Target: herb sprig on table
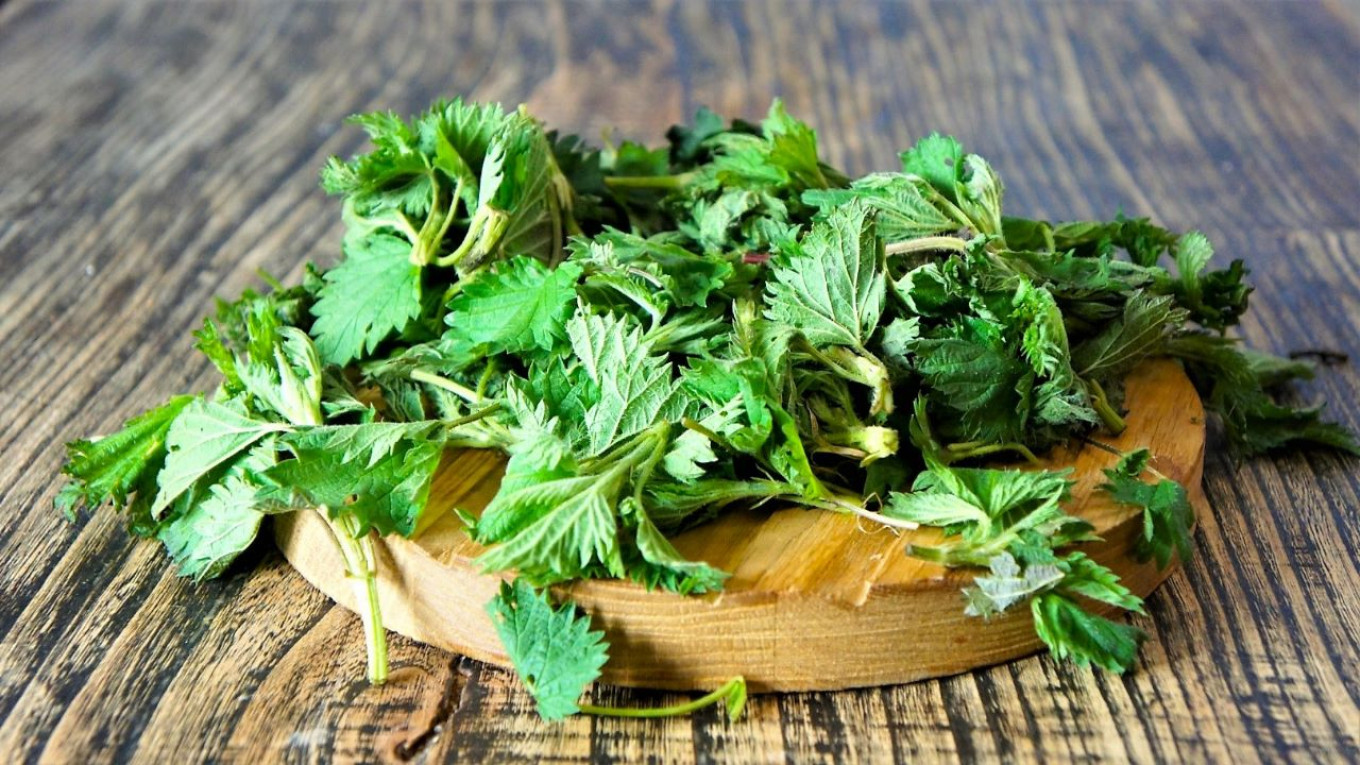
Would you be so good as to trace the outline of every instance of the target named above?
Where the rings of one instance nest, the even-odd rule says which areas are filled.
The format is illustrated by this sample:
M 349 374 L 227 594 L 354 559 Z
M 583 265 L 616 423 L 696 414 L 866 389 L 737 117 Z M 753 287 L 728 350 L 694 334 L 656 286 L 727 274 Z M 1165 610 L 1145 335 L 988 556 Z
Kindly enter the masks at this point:
M 1063 473 L 978 467 L 986 457 L 1027 458 L 1062 442 L 1123 431 L 1123 376 L 1153 355 L 1180 359 L 1240 457 L 1307 443 L 1358 452 L 1352 436 L 1311 409 L 1282 404 L 1271 391 L 1312 373 L 1311 366 L 1244 349 L 1223 333 L 1244 313 L 1250 291 L 1241 261 L 1213 270 L 1213 249 L 1201 233 L 1174 234 L 1142 218 L 1056 224 L 1004 216 L 1002 182 L 987 162 L 947 136 L 931 135 L 901 155 L 901 169 L 852 179 L 821 161 L 815 132 L 775 103 L 762 123 L 726 122 L 705 110 L 656 149 L 630 143 L 598 149 L 546 130 L 528 114 L 454 99 L 409 120 L 383 112 L 353 118 L 372 138 L 371 152 L 325 166 L 322 187 L 343 199 L 343 257 L 329 270 L 308 269 L 301 283 L 222 302 L 195 337 L 223 379 L 212 395 L 178 396 L 103 439 L 71 442 L 59 506 L 68 513 L 108 503 L 126 515 L 131 532 L 161 541 L 184 576 L 217 577 L 255 540 L 268 514 L 317 511 L 330 526 L 362 604 L 372 683 L 387 677 L 385 638 L 376 592 L 374 534 L 415 536 L 428 524 L 431 483 L 446 448 L 496 448 L 510 455 L 500 491 L 468 530 L 486 548 L 480 566 L 513 579 L 487 607 L 509 654 L 547 719 L 578 712 L 659 716 L 722 700 L 735 717 L 746 695 L 741 678 L 697 702 L 660 710 L 611 710 L 577 704 L 608 658 L 603 636 L 569 603 L 553 605 L 548 586 L 585 577 L 621 578 L 685 594 L 720 590 L 727 574 L 678 553 L 669 536 L 731 508 L 769 502 L 847 513 L 898 527 L 940 526 L 945 541 L 909 554 L 976 572 L 960 606 L 982 618 L 1029 604 L 1037 633 L 1057 656 L 1122 672 L 1134 664 L 1141 631 L 1088 609 L 1089 603 L 1141 613 L 1142 601 L 1073 545 L 1095 539 L 1091 525 L 1062 511 L 1071 485 Z M 1194 518 L 1184 488 L 1157 474 L 1142 450 L 1120 456 L 1103 490 L 1145 513 L 1140 552 L 1163 567 L 1191 553 Z

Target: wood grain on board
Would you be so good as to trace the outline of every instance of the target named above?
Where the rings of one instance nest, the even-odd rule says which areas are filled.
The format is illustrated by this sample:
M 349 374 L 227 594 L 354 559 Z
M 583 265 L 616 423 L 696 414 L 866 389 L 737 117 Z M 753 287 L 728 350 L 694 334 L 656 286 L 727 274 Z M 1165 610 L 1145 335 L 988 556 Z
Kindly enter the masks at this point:
M 194 584 L 175 577 L 157 548 L 131 540 L 108 511 L 67 524 L 51 508 L 64 441 L 102 431 L 182 390 L 208 390 L 216 381 L 189 338 L 214 297 L 257 285 L 256 268 L 296 280 L 305 260 L 332 262 L 340 234 L 339 206 L 316 189 L 316 173 L 327 154 L 357 151 L 363 138 L 341 118 L 366 109 L 416 110 L 443 94 L 525 103 L 548 122 L 593 137 L 612 124 L 617 138 L 652 139 L 698 106 L 758 117 L 775 94 L 818 129 L 830 161 L 856 173 L 892 167 L 896 152 L 930 129 L 951 132 L 991 161 L 1006 181 L 1010 212 L 1058 219 L 1145 213 L 1172 227 L 1204 229 L 1226 258 L 1245 258 L 1260 289 L 1240 334 L 1260 349 L 1329 348 L 1360 357 L 1360 12 L 1350 2 L 1048 3 L 803 2 L 513 3 L 156 2 L 7 0 L 0 5 L 0 513 L 0 747 L 14 761 L 92 762 L 235 761 L 884 761 L 896 759 L 1353 760 L 1360 756 L 1360 485 L 1355 462 L 1312 451 L 1236 465 L 1211 431 L 1203 485 L 1213 511 L 1201 518 L 1196 558 L 1165 583 L 1133 622 L 1151 633 L 1137 669 L 1122 678 L 1037 657 L 927 682 L 857 691 L 759 695 L 736 725 L 709 709 L 691 718 L 650 722 L 577 718 L 545 725 L 508 672 L 393 636 L 394 683 L 366 687 L 358 620 L 316 591 L 267 548 L 217 582 Z M 1301 400 L 1330 400 L 1330 416 L 1360 427 L 1360 375 L 1352 364 L 1323 368 Z M 590 691 L 596 704 L 663 704 L 686 696 L 601 686 Z

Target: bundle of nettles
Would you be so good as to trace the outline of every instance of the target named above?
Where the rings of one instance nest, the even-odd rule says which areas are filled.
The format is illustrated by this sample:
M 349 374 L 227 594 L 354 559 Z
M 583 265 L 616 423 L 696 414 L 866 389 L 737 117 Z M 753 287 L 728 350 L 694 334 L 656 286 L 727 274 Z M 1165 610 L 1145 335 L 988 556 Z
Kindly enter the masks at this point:
M 1247 350 L 1223 333 L 1246 311 L 1250 290 L 1241 261 L 1211 271 L 1211 244 L 1199 233 L 1176 235 L 1141 218 L 1059 224 L 1004 216 L 1002 183 L 988 163 L 949 137 L 932 134 L 901 155 L 901 170 L 851 178 L 820 160 L 815 133 L 775 103 L 762 123 L 725 122 L 705 109 L 655 149 L 632 143 L 598 149 L 546 129 L 524 111 L 453 100 L 406 121 L 386 112 L 353 117 L 372 139 L 371 151 L 324 167 L 322 187 L 343 200 L 343 258 L 327 271 L 309 267 L 301 284 L 220 303 L 195 344 L 222 373 L 212 395 L 183 395 L 130 420 L 116 435 L 68 444 L 70 482 L 56 500 L 65 512 L 112 503 L 138 536 L 159 539 L 185 577 L 215 578 L 258 538 L 263 520 L 273 512 L 318 512 L 329 525 L 361 597 L 372 683 L 386 677 L 385 639 L 375 588 L 374 535 L 414 536 L 427 526 L 431 481 L 449 448 L 496 448 L 509 456 L 500 492 L 478 517 L 464 514 L 470 536 L 487 548 L 477 563 L 507 580 L 488 608 L 511 658 L 547 719 L 576 713 L 667 715 L 722 700 L 735 715 L 746 693 L 741 677 L 691 704 L 656 710 L 612 710 L 577 704 L 607 658 L 604 638 L 570 603 L 553 603 L 549 586 L 581 578 L 619 578 L 687 595 L 722 589 L 725 573 L 679 554 L 668 537 L 735 507 L 799 505 L 904 527 L 941 526 L 946 542 L 910 554 L 974 572 L 960 607 L 981 618 L 1029 605 L 1037 634 L 1057 656 L 1119 672 L 1134 664 L 1142 632 L 1094 611 L 1142 611 L 1142 601 L 1073 544 L 1094 539 L 1092 526 L 1062 510 L 1072 484 L 1065 472 L 979 468 L 984 459 L 1029 459 L 1056 444 L 1121 432 L 1123 377 L 1149 356 L 1179 359 L 1238 456 L 1309 442 L 1356 453 L 1349 433 L 1271 395 L 1278 385 L 1313 374 L 1310 365 Z M 1164 567 L 1190 553 L 1194 518 L 1183 487 L 1155 473 L 1141 450 L 1121 455 L 1103 489 L 1144 514 L 1139 553 Z

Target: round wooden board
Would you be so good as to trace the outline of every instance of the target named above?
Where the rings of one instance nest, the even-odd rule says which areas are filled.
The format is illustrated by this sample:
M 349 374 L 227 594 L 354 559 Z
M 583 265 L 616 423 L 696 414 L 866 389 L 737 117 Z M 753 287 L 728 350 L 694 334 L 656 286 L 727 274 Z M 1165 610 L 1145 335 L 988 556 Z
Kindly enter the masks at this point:
M 934 530 L 896 532 L 850 516 L 819 510 L 768 508 L 733 512 L 676 537 L 675 545 L 691 559 L 703 560 L 732 574 L 723 593 L 685 597 L 616 581 L 580 582 L 554 590 L 589 612 L 612 646 L 602 680 L 612 684 L 670 689 L 711 689 L 740 673 L 753 691 L 825 690 L 901 683 L 959 672 L 1020 657 L 1041 648 L 1027 608 L 985 621 L 964 615 L 960 590 L 969 575 L 906 557 L 902 550 L 909 541 L 929 543 L 939 538 Z M 431 510 L 442 515 L 416 540 L 388 537 L 379 546 L 379 592 L 385 626 L 417 640 L 502 666 L 509 663 L 484 606 L 497 590 L 499 577 L 480 574 L 471 561 L 484 549 L 467 538 L 452 507 L 478 513 L 496 492 L 504 462 L 496 452 L 467 450 L 446 464 L 435 481 Z M 1127 380 L 1128 429 L 1108 443 L 1121 450 L 1151 448 L 1156 469 L 1185 485 L 1198 512 L 1208 510 L 1201 485 L 1205 428 L 1202 404 L 1177 362 L 1157 360 L 1138 368 Z M 1046 466 L 1075 468 L 1070 512 L 1090 520 L 1106 541 L 1083 547 L 1094 559 L 1114 569 L 1133 592 L 1146 597 L 1170 572 L 1136 562 L 1130 554 L 1142 524 L 1137 511 L 1114 503 L 1096 489 L 1115 456 L 1088 446 L 1057 449 L 1047 457 Z M 299 512 L 278 517 L 275 536 L 285 556 L 306 579 L 341 605 L 354 609 L 354 593 L 328 529 L 315 513 Z

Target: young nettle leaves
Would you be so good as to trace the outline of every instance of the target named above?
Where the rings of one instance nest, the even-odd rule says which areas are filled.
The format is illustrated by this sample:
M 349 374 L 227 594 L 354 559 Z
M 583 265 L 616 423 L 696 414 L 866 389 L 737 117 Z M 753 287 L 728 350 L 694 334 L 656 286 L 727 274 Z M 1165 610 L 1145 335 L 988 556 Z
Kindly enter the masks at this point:
M 182 394 L 173 398 L 165 404 L 129 420 L 119 432 L 102 438 L 73 441 L 67 445 L 67 462 L 62 472 L 72 480 L 56 496 L 56 505 L 72 520 L 79 506 L 94 508 L 109 502 L 118 511 L 127 510 L 133 521 L 135 529 L 142 533 L 152 530 L 147 525 L 151 520 L 150 508 L 157 491 L 157 480 L 165 460 L 167 435 L 182 411 L 199 399 Z
M 1104 471 L 1109 481 L 1101 487 L 1120 503 L 1142 508 L 1144 529 L 1138 544 L 1139 555 L 1144 560 L 1152 559 L 1164 570 L 1174 557 L 1183 562 L 1189 560 L 1193 552 L 1192 531 L 1195 521 L 1195 514 L 1183 486 L 1156 473 L 1149 468 L 1151 454 L 1145 448 L 1123 455 L 1115 467 Z M 1141 478 L 1146 471 L 1157 477 L 1156 483 L 1149 484 Z
M 223 376 L 213 396 L 177 396 L 104 438 L 71 442 L 58 508 L 114 504 L 137 535 L 159 538 L 184 576 L 217 577 L 256 539 L 269 513 L 314 509 L 326 521 L 360 601 L 372 682 L 387 676 L 374 534 L 418 535 L 431 522 L 430 493 L 447 448 L 494 448 L 511 456 L 498 492 L 469 530 L 486 549 L 478 565 L 513 578 L 489 608 L 509 654 L 548 719 L 578 712 L 661 717 L 724 701 L 735 716 L 746 697 L 741 677 L 694 702 L 656 710 L 614 710 L 578 703 L 607 657 L 604 639 L 568 603 L 556 608 L 539 588 L 586 577 L 624 578 L 686 595 L 722 589 L 726 573 L 682 555 L 670 536 L 732 508 L 788 503 L 846 512 L 892 526 L 940 528 L 939 543 L 910 545 L 910 554 L 975 573 L 964 592 L 966 613 L 986 617 L 1030 605 L 1036 632 L 1057 656 L 1121 671 L 1133 665 L 1141 632 L 1088 610 L 1096 606 L 1141 612 L 1141 601 L 1074 545 L 1094 540 L 1091 524 L 1064 511 L 1072 484 L 1065 473 L 976 467 L 991 455 L 1029 458 L 1055 444 L 1123 430 L 1123 377 L 1151 356 L 1179 358 L 1239 456 L 1310 443 L 1360 454 L 1350 432 L 1280 398 L 1278 387 L 1312 375 L 1312 366 L 1246 350 L 1223 334 L 1244 313 L 1250 292 L 1241 261 L 1213 270 L 1213 248 L 1201 233 L 1178 235 L 1141 218 L 1053 223 L 1005 216 L 1003 185 L 989 164 L 948 136 L 930 135 L 901 155 L 901 170 L 851 179 L 821 160 L 816 133 L 776 102 L 759 125 L 702 111 L 658 148 L 627 142 L 598 149 L 545 130 L 524 111 L 453 100 L 408 119 L 381 112 L 353 118 L 371 137 L 367 152 L 325 166 L 322 187 L 343 198 L 341 260 L 324 272 L 308 266 L 301 284 L 220 302 L 195 344 Z M 1138 553 L 1164 566 L 1189 555 L 1194 518 L 1185 489 L 1153 471 L 1146 450 L 1135 450 L 1106 472 L 1105 492 L 1143 514 Z
M 200 481 L 211 476 L 214 471 L 265 437 L 290 430 L 289 426 L 277 422 L 263 421 L 251 418 L 243 406 L 233 401 L 221 404 L 198 398 L 189 404 L 170 427 L 166 437 L 167 455 L 157 478 L 159 489 L 149 513 L 159 519 L 176 499 Z
M 205 496 L 182 513 L 168 520 L 157 532 L 157 537 L 165 546 L 168 554 L 178 565 L 180 575 L 200 580 L 216 577 L 255 541 L 266 512 L 255 477 L 275 464 L 277 457 L 274 439 L 266 439 L 233 461 L 221 480 L 206 489 Z
M 964 592 L 966 614 L 987 618 L 1030 600 L 1036 631 L 1056 656 L 1084 663 L 1093 662 L 1112 671 L 1123 672 L 1133 664 L 1142 632 L 1085 611 L 1074 598 L 1082 598 L 1142 614 L 1142 601 L 1123 586 L 1113 572 L 1079 552 L 1060 552 L 1071 543 L 1096 540 L 1088 523 L 1068 515 L 1060 507 L 1071 486 L 1064 473 L 1045 471 L 1027 472 L 935 466 L 919 478 L 911 493 L 893 493 L 884 512 L 892 517 L 944 528 L 947 542 L 935 547 L 911 546 L 908 554 L 945 565 L 986 568 Z
M 537 591 L 520 578 L 511 583 L 503 581 L 497 595 L 487 605 L 487 610 L 516 671 L 534 698 L 540 715 L 545 720 L 558 720 L 579 712 L 605 716 L 630 717 L 666 717 L 687 714 L 715 703 L 724 703 L 730 721 L 739 720 L 746 700 L 746 686 L 742 677 L 735 678 L 716 691 L 692 702 L 661 708 L 619 708 L 580 704 L 580 698 L 586 689 L 598 676 L 608 657 L 602 631 L 592 631 L 589 616 L 578 615 L 570 603 L 554 607 L 546 591 Z
M 344 260 L 325 274 L 325 283 L 312 310 L 316 320 L 312 330 L 320 353 L 327 363 L 343 365 L 373 353 L 382 342 L 395 332 L 399 332 L 420 315 L 422 308 L 421 266 L 408 262 L 409 243 L 392 234 L 376 232 L 363 236 L 347 236 L 344 243 Z
M 566 322 L 574 310 L 576 299 L 576 284 L 582 273 L 581 267 L 573 263 L 565 263 L 554 269 L 549 269 L 539 261 L 526 256 L 518 256 L 501 263 L 465 283 L 450 303 L 445 321 L 451 328 L 445 335 L 449 341 L 471 348 L 481 356 L 505 353 L 527 354 L 536 351 L 551 351 L 566 339 Z
M 498 595 L 486 607 L 517 673 L 536 701 L 539 713 L 545 720 L 557 720 L 579 712 L 578 702 L 585 689 L 597 678 L 608 657 L 603 632 L 590 630 L 590 618 L 578 616 L 570 603 L 554 608 L 545 591 L 540 593 L 521 578 L 512 583 L 502 582 Z
M 794 328 L 806 342 L 812 355 L 844 378 L 869 386 L 872 392 L 871 416 L 885 416 L 893 412 L 892 381 L 885 364 L 868 350 L 869 338 L 875 333 L 884 310 L 886 286 L 883 268 L 883 250 L 868 209 L 857 201 L 837 210 L 796 244 L 790 244 L 777 260 L 767 286 L 767 318 Z

